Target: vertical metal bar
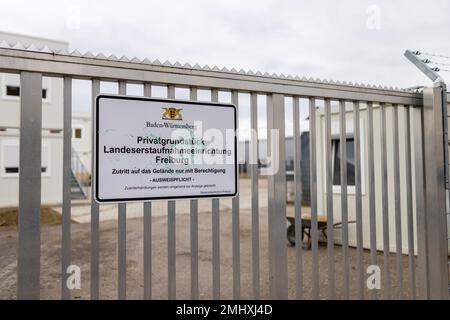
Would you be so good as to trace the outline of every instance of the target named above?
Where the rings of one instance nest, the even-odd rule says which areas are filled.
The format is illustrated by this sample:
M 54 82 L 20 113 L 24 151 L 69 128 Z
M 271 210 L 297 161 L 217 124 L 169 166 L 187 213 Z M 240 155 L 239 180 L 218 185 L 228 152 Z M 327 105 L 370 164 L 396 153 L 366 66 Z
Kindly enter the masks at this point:
M 340 108 L 339 112 L 340 124 L 340 147 L 341 145 L 340 153 L 341 163 L 340 167 L 341 191 L 341 205 L 342 227 L 342 243 L 343 265 L 343 289 L 344 299 L 348 300 L 350 292 L 349 283 L 349 267 L 348 244 L 348 210 L 347 187 L 347 143 L 346 120 L 346 107 L 344 99 L 339 101 Z
M 387 160 L 387 153 L 386 130 L 386 106 L 382 103 L 380 106 L 381 128 L 380 132 L 381 146 L 381 154 L 382 194 L 382 207 L 383 229 L 383 244 L 384 266 L 384 289 L 385 299 L 391 299 L 391 286 L 390 263 L 390 248 L 389 225 L 389 212 L 388 183 Z
M 41 201 L 41 188 L 42 118 L 42 75 L 38 73 L 22 72 L 20 76 L 20 87 L 21 91 L 20 104 L 20 135 L 19 180 L 19 206 L 18 229 L 18 299 L 40 299 L 40 223 Z
M 334 250 L 333 205 L 333 184 L 332 161 L 332 147 L 331 124 L 331 103 L 330 99 L 325 99 L 324 103 L 325 111 L 325 123 L 326 145 L 325 149 L 326 155 L 325 154 L 326 164 L 326 193 L 327 201 L 326 199 L 327 217 L 327 242 L 328 264 L 328 277 L 329 299 L 331 300 L 335 299 L 335 275 Z
M 199 270 L 198 263 L 198 200 L 190 200 L 190 234 L 191 256 L 191 299 L 199 299 L 199 283 L 198 274 Z M 197 101 L 197 88 L 191 86 L 190 91 L 190 100 Z
M 294 170 L 295 192 L 295 223 L 294 227 L 295 233 L 295 250 L 296 272 L 296 299 L 303 299 L 303 270 L 302 253 L 303 249 L 302 232 L 302 222 L 301 218 L 302 214 L 302 183 L 301 160 L 302 157 L 301 148 L 300 115 L 300 108 L 299 97 L 293 97 L 294 145 Z
M 126 203 L 119 203 L 118 206 L 118 299 L 122 300 L 126 299 L 126 273 L 127 275 L 126 266 Z M 119 81 L 119 94 L 126 95 L 126 81 Z
M 260 268 L 259 223 L 259 201 L 258 178 L 258 134 L 257 111 L 258 113 L 257 97 L 258 97 L 256 92 L 252 92 L 250 98 L 250 115 L 252 135 L 251 136 L 250 166 L 251 180 L 251 196 L 252 224 L 251 230 L 252 234 L 252 271 L 253 293 L 254 299 L 260 299 Z
M 219 199 L 212 199 L 212 263 L 213 277 L 212 281 L 213 287 L 213 299 L 216 300 L 220 299 L 220 222 Z M 218 102 L 218 89 L 211 89 L 211 102 Z
M 190 202 L 191 230 L 190 234 L 191 246 L 191 299 L 199 299 L 199 279 L 198 272 L 199 274 L 198 259 L 198 200 L 191 200 Z
M 425 186 L 426 234 L 428 238 L 427 248 L 429 275 L 428 275 L 430 299 L 448 299 L 449 295 L 448 286 L 448 246 L 446 225 L 445 172 L 445 166 L 449 164 L 444 163 L 443 127 L 442 110 L 442 88 L 438 86 L 431 88 L 425 88 L 423 91 L 424 107 L 423 121 L 424 125 L 424 131 Z
M 232 245 L 233 267 L 233 299 L 240 299 L 240 223 L 239 194 L 232 199 Z M 238 107 L 239 103 L 238 95 L 238 91 L 232 91 L 232 103 L 236 105 L 237 111 L 237 115 L 239 115 Z M 239 127 L 239 121 L 237 121 L 237 131 Z
M 410 289 L 411 299 L 416 299 L 415 269 L 414 254 L 414 227 L 413 220 L 412 197 L 412 183 L 411 160 L 411 143 L 410 116 L 410 109 L 409 105 L 404 107 L 405 117 L 404 133 L 405 137 L 405 165 L 406 187 L 406 207 L 407 219 L 408 241 L 408 259 L 409 283 Z
M 151 249 L 152 245 L 151 246 L 152 240 L 152 206 L 151 202 L 143 202 L 144 227 L 144 245 L 143 243 L 144 251 L 144 299 L 147 300 L 152 299 L 152 253 Z
M 412 130 L 414 145 L 414 165 L 415 201 L 417 240 L 417 259 L 418 277 L 417 281 L 419 290 L 418 294 L 420 299 L 429 299 L 428 270 L 428 258 L 427 254 L 428 240 L 426 234 L 427 227 L 425 213 L 425 194 L 424 159 L 424 155 L 422 117 L 422 108 L 411 108 Z
M 63 105 L 63 193 L 62 216 L 62 249 L 61 266 L 62 270 L 61 287 L 61 298 L 65 300 L 71 299 L 70 291 L 67 286 L 67 277 L 68 279 L 67 269 L 70 264 L 71 258 L 71 206 L 71 149 L 72 127 L 72 77 L 64 77 L 63 92 L 64 90 Z
M 172 200 L 168 202 L 168 298 L 172 300 L 176 298 L 176 215 L 175 217 L 176 209 L 176 201 Z M 168 98 L 175 99 L 175 86 L 169 84 L 168 89 Z
M 175 266 L 176 260 L 176 239 L 175 235 L 176 230 L 175 225 L 175 201 L 168 201 L 168 298 L 171 300 L 176 299 L 176 264 Z
M 374 164 L 374 143 L 373 138 L 374 134 L 373 127 L 373 103 L 368 101 L 367 105 L 368 121 L 368 168 L 369 174 L 368 178 L 369 194 L 369 214 L 370 236 L 370 257 L 371 265 L 377 265 L 376 235 L 376 223 L 375 200 L 375 187 Z M 375 289 L 371 289 L 371 295 L 372 299 L 377 299 L 377 293 Z
M 220 299 L 220 234 L 219 203 L 218 199 L 212 199 L 212 215 L 213 213 L 212 222 L 212 254 L 213 276 L 212 282 L 213 288 L 213 299 L 216 300 Z
M 364 263 L 363 254 L 364 256 L 363 247 L 363 231 L 362 208 L 362 199 L 361 176 L 361 158 L 360 125 L 360 105 L 359 101 L 355 101 L 353 105 L 354 107 L 354 134 L 355 156 L 355 198 L 356 220 L 357 249 L 358 290 L 358 299 L 364 299 Z
M 143 206 L 144 224 L 144 242 L 143 246 L 144 250 L 144 299 L 148 300 L 152 298 L 152 202 L 144 202 Z M 151 83 L 144 83 L 144 96 L 151 97 L 152 94 L 151 89 L 152 91 Z
M 448 101 L 447 97 L 448 93 L 447 90 L 447 86 L 445 82 L 441 81 L 441 82 L 433 84 L 441 89 L 441 97 L 440 102 L 441 102 L 443 134 L 443 140 L 444 150 L 443 152 L 444 162 L 445 189 L 450 190 L 449 164 L 448 145 L 449 138 L 448 129 Z M 449 294 L 450 292 L 450 282 L 449 284 Z
M 288 295 L 287 258 L 287 252 L 285 236 L 286 224 L 286 188 L 285 165 L 285 134 L 284 121 L 285 117 L 284 106 L 284 97 L 279 94 L 267 95 L 267 122 L 268 150 L 271 150 L 271 155 L 272 161 L 270 164 L 274 172 L 268 175 L 268 232 L 269 254 L 269 270 L 270 292 L 272 299 L 287 299 Z M 278 170 L 275 170 L 277 165 L 276 160 L 278 158 Z
M 401 216 L 400 191 L 400 180 L 399 157 L 399 153 L 398 112 L 398 105 L 393 105 L 393 128 L 394 148 L 393 152 L 394 166 L 394 191 L 395 219 L 396 241 L 396 253 L 397 293 L 397 299 L 403 299 L 403 266 L 402 261 L 403 257 L 402 250 L 402 239 Z
M 312 267 L 313 271 L 312 298 L 317 300 L 319 296 L 319 268 L 318 245 L 318 231 L 317 195 L 317 172 L 316 139 L 316 105 L 315 98 L 309 97 L 310 126 L 309 124 L 310 132 L 310 171 L 311 213 L 311 230 L 312 252 Z
M 99 207 L 98 203 L 94 201 L 94 188 L 91 187 L 91 271 L 90 279 L 91 299 L 94 300 L 99 300 Z M 100 81 L 97 79 L 92 79 L 92 115 L 91 119 L 94 119 L 95 107 L 95 97 L 99 94 L 100 90 Z M 95 140 L 94 121 L 92 121 L 92 148 L 95 144 Z M 94 152 L 92 152 L 91 165 L 91 172 L 93 177 L 94 169 Z

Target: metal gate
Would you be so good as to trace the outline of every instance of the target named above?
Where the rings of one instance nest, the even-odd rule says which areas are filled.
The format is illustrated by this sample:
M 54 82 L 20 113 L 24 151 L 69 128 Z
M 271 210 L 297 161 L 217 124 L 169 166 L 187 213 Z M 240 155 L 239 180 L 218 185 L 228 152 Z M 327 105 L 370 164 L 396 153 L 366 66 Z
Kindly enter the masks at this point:
M 186 65 L 154 62 L 85 53 L 40 51 L 8 47 L 0 49 L 0 72 L 19 73 L 21 89 L 18 272 L 17 292 L 19 300 L 40 298 L 40 245 L 42 98 L 42 76 L 64 78 L 63 161 L 63 211 L 61 257 L 61 299 L 68 299 L 72 296 L 66 285 L 67 268 L 71 263 L 71 202 L 70 197 L 71 157 L 72 79 L 91 79 L 92 97 L 100 93 L 100 81 L 118 82 L 119 94 L 127 94 L 127 83 L 143 84 L 145 96 L 152 96 L 152 84 L 167 86 L 168 98 L 175 98 L 176 88 L 189 88 L 191 100 L 196 100 L 198 89 L 211 90 L 211 101 L 218 101 L 220 92 L 231 92 L 231 101 L 239 107 L 239 94 L 249 94 L 252 135 L 250 157 L 251 207 L 250 294 L 246 298 L 324 298 L 335 299 L 448 298 L 447 240 L 445 195 L 442 98 L 445 94 L 440 87 L 426 88 L 423 92 L 323 81 L 286 76 Z M 286 238 L 286 214 L 285 125 L 292 120 L 294 143 L 295 230 L 302 230 L 302 209 L 300 114 L 309 110 L 311 252 L 301 246 L 302 232 L 295 232 L 295 248 L 288 248 Z M 167 213 L 167 290 L 169 299 L 177 298 L 177 273 L 188 273 L 190 278 L 190 298 L 201 299 L 199 284 L 198 200 L 190 203 L 190 225 L 186 226 L 190 239 L 190 270 L 177 270 L 176 221 L 177 201 L 169 201 Z M 242 299 L 240 198 L 232 199 L 231 217 L 232 265 L 232 298 Z M 258 162 L 258 96 L 266 97 L 268 148 L 281 166 L 274 174 L 261 177 Z M 90 258 L 90 299 L 100 299 L 100 235 L 99 204 L 91 202 Z M 211 203 L 212 271 L 211 278 L 212 298 L 221 299 L 220 224 L 220 199 L 213 199 Z M 146 201 L 143 205 L 143 282 L 142 298 L 152 299 L 152 244 L 152 203 Z M 118 204 L 118 299 L 127 299 L 127 205 Z M 264 178 L 268 183 L 267 233 L 268 261 L 261 261 L 260 214 L 258 184 Z M 382 273 L 381 289 L 368 290 L 367 283 L 371 274 L 369 265 L 380 266 Z M 354 148 L 354 162 L 350 187 L 346 147 Z M 292 103 L 293 118 L 285 118 L 287 102 Z M 326 217 L 326 234 L 318 228 L 321 217 Z M 339 174 L 335 174 L 337 157 L 342 165 Z M 326 235 L 326 251 L 318 240 Z M 334 222 L 341 222 L 342 229 L 333 229 Z M 346 145 L 350 126 L 352 144 Z M 260 293 L 267 284 L 269 296 Z M 268 274 L 261 273 L 267 262 Z M 294 258 L 288 264 L 288 256 L 291 252 Z M 278 130 L 278 135 L 272 135 L 273 130 Z M 336 197 L 335 188 L 341 190 Z

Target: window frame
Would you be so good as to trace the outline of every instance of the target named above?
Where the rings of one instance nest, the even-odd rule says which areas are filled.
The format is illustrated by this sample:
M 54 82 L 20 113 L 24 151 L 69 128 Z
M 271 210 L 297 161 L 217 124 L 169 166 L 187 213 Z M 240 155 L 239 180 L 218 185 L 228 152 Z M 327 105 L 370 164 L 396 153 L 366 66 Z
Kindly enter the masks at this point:
M 331 152 L 332 154 L 332 183 L 333 193 L 341 193 L 341 185 L 335 185 L 334 182 L 335 167 L 335 163 L 337 148 L 337 143 L 333 142 L 334 141 L 339 141 L 340 143 L 340 136 L 331 136 L 332 144 Z M 354 185 L 347 185 L 347 193 L 351 194 L 355 194 L 356 190 Z M 348 139 L 350 139 L 354 141 L 354 133 L 352 133 L 346 135 L 346 144 Z M 361 158 L 361 163 L 363 160 L 361 156 Z M 347 179 L 348 177 L 348 171 L 347 173 Z M 361 172 L 363 173 L 362 169 Z M 356 176 L 355 179 L 356 181 Z
M 8 97 L 20 97 L 20 86 L 6 84 L 4 85 L 5 91 L 5 95 Z M 8 88 L 15 88 L 19 89 L 19 93 L 18 95 L 14 95 L 8 94 Z
M 361 171 L 361 193 L 363 196 L 367 194 L 366 187 L 367 176 L 366 167 L 366 134 L 365 125 L 366 119 L 363 113 L 360 113 L 360 149 Z M 323 115 L 321 123 L 322 127 L 322 142 L 323 140 L 322 149 L 322 161 L 323 191 L 326 195 L 326 185 L 327 181 L 326 168 L 326 146 L 327 144 L 325 132 L 325 115 Z M 331 139 L 336 139 L 340 138 L 339 125 L 339 121 L 332 118 L 331 129 Z M 353 116 L 349 119 L 346 119 L 346 136 L 349 138 L 354 138 L 354 126 Z M 332 185 L 332 194 L 337 195 L 341 194 L 341 185 Z M 347 186 L 347 195 L 355 195 L 356 191 L 355 186 Z M 333 180 L 334 168 L 334 146 L 332 146 L 332 178 Z

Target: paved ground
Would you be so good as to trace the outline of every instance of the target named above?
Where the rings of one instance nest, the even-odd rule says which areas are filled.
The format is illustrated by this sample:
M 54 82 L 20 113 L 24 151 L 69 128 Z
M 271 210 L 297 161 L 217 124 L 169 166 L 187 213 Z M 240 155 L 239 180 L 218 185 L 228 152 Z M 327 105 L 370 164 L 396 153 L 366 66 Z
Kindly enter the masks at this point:
M 52 226 L 42 228 L 41 281 L 41 297 L 45 299 L 58 299 L 60 295 L 60 268 L 61 226 Z M 141 215 L 142 205 L 135 205 L 137 213 L 127 221 L 127 296 L 131 299 L 141 299 L 143 295 L 143 222 Z M 100 262 L 101 284 L 100 295 L 102 299 L 115 299 L 117 295 L 117 220 L 103 219 L 100 225 Z M 154 215 L 152 220 L 153 244 L 152 260 L 153 264 L 153 298 L 167 299 L 167 214 L 164 205 L 158 205 L 153 209 Z M 177 298 L 190 298 L 190 255 L 188 202 L 184 201 L 177 206 L 176 226 L 177 230 Z M 212 298 L 211 221 L 211 201 L 199 201 L 199 247 L 200 293 L 201 300 Z M 0 299 L 12 299 L 16 297 L 16 272 L 17 231 L 0 229 Z M 73 297 L 79 299 L 89 299 L 90 223 L 72 224 L 72 263 L 79 265 L 82 271 L 82 289 L 73 292 Z M 252 298 L 251 241 L 251 212 L 246 202 L 250 200 L 245 193 L 241 199 L 240 225 L 241 275 L 241 298 Z M 221 201 L 221 244 L 221 298 L 232 298 L 232 256 L 231 213 L 229 201 Z M 260 208 L 261 297 L 269 298 L 268 285 L 268 265 L 267 208 Z M 328 288 L 328 268 L 327 247 L 319 246 L 319 276 L 320 298 L 327 298 Z M 305 298 L 311 298 L 312 272 L 312 251 L 303 250 L 303 293 Z M 295 249 L 288 246 L 289 298 L 295 298 Z M 337 297 L 342 299 L 342 247 L 335 246 L 336 279 Z M 357 274 L 355 249 L 351 248 L 349 252 L 350 256 L 350 275 L 351 297 L 356 297 Z M 407 257 L 403 257 L 404 295 L 409 296 Z M 395 263 L 395 256 L 391 254 L 391 272 L 394 291 L 396 286 Z M 369 254 L 364 252 L 365 265 L 369 264 Z M 378 264 L 383 267 L 383 257 L 379 253 Z M 116 212 L 114 208 L 108 210 Z

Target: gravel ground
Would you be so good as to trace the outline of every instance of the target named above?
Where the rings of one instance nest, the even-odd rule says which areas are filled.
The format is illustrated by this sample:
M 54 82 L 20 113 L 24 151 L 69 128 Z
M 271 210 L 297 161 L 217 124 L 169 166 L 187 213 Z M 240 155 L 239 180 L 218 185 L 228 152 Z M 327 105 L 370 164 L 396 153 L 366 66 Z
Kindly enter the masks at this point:
M 42 228 L 41 244 L 41 299 L 60 299 L 60 284 L 61 226 L 46 226 Z M 101 221 L 100 228 L 100 296 L 103 299 L 117 299 L 117 220 Z M 138 218 L 127 219 L 127 299 L 143 299 L 143 218 Z M 157 215 L 152 220 L 152 264 L 152 290 L 153 298 L 167 299 L 167 215 Z M 17 234 L 15 230 L 0 229 L 0 299 L 16 299 Z M 177 298 L 190 298 L 190 269 L 189 214 L 178 212 L 176 217 L 177 239 L 176 279 L 177 287 Z M 199 212 L 199 263 L 200 299 L 212 299 L 211 212 Z M 81 290 L 73 290 L 72 297 L 76 299 L 89 299 L 90 224 L 72 224 L 72 263 L 79 265 L 82 271 Z M 220 214 L 221 298 L 232 298 L 232 255 L 231 210 L 223 209 Z M 241 298 L 252 298 L 251 241 L 251 213 L 248 208 L 240 211 L 240 242 Z M 267 209 L 263 207 L 260 211 L 260 234 L 261 298 L 269 298 L 268 279 L 269 281 L 268 266 Z M 324 299 L 328 298 L 328 259 L 326 246 L 319 246 L 319 297 Z M 303 298 L 311 298 L 312 278 L 312 251 L 303 250 Z M 295 248 L 288 246 L 288 272 L 289 298 L 295 298 Z M 334 246 L 337 298 L 343 298 L 342 289 L 342 247 Z M 349 249 L 351 299 L 357 297 L 356 249 Z M 409 297 L 408 271 L 408 258 L 403 256 L 403 297 Z M 396 293 L 395 255 L 390 255 L 393 292 Z M 364 260 L 366 267 L 369 262 L 369 253 L 364 251 Z M 378 253 L 378 264 L 383 267 L 383 255 Z M 379 293 L 381 298 L 385 297 L 382 289 Z M 365 297 L 370 295 L 366 290 Z

